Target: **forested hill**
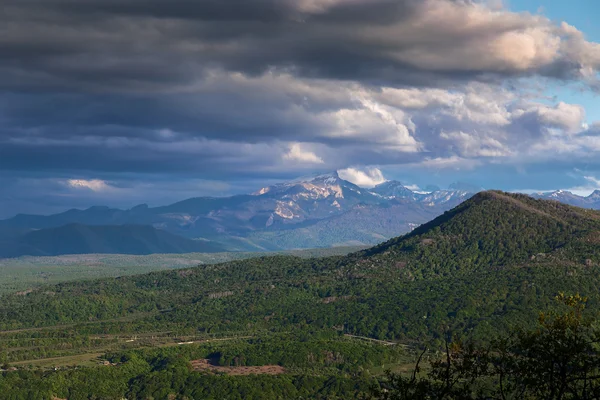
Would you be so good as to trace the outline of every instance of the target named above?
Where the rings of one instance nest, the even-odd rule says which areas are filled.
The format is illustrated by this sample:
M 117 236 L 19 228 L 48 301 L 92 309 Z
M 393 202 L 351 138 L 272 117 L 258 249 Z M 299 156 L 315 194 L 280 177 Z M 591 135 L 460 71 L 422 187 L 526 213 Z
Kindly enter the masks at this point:
M 424 275 L 448 274 L 457 270 L 469 270 L 482 267 L 516 266 L 530 263 L 551 262 L 588 264 L 600 262 L 600 212 L 566 205 L 555 201 L 537 200 L 523 194 L 513 194 L 496 191 L 487 191 L 480 193 L 430 222 L 419 227 L 406 236 L 395 238 L 363 252 L 361 256 L 376 259 L 380 263 L 393 262 Z
M 0 305 L 0 330 L 6 343 L 12 343 L 2 357 L 9 363 L 103 352 L 172 341 L 206 340 L 218 337 L 255 338 L 250 348 L 237 348 L 228 360 L 245 360 L 246 366 L 282 362 L 278 357 L 254 358 L 249 354 L 267 354 L 271 348 L 286 354 L 307 340 L 324 337 L 345 341 L 358 337 L 405 344 L 410 348 L 425 345 L 441 350 L 446 337 L 484 341 L 536 320 L 539 311 L 552 307 L 552 299 L 560 292 L 578 293 L 589 298 L 586 314 L 597 318 L 600 313 L 600 214 L 552 202 L 498 192 L 484 192 L 407 235 L 368 250 L 344 256 L 308 259 L 289 256 L 264 257 L 173 271 L 156 272 L 138 276 L 82 282 L 70 282 L 3 296 Z M 130 387 L 130 377 L 122 380 L 118 397 L 138 398 L 150 386 Z M 341 359 L 332 356 L 330 344 L 323 344 L 319 354 L 328 354 L 328 360 Z M 258 349 L 257 345 L 275 336 L 278 344 Z M 345 359 L 346 368 L 356 368 L 349 353 Z M 145 381 L 155 375 L 143 372 L 135 379 Z M 157 388 L 178 380 L 175 376 L 166 378 Z M 288 377 L 272 379 L 283 386 Z M 157 356 L 160 373 L 164 361 Z M 174 353 L 181 352 L 180 347 L 172 347 Z M 182 394 L 184 389 L 170 388 Z M 190 373 L 202 380 L 200 373 Z M 283 365 L 300 366 L 295 362 Z
M 373 248 L 343 257 L 304 260 L 285 256 L 258 258 L 180 271 L 162 272 L 118 279 L 66 284 L 34 291 L 26 296 L 9 296 L 4 298 L 5 307 L 0 308 L 0 322 L 6 327 L 23 327 L 35 322 L 39 326 L 61 321 L 73 322 L 120 317 L 142 310 L 181 310 L 191 307 L 195 309 L 206 302 L 203 312 L 212 315 L 202 323 L 209 330 L 210 321 L 221 324 L 222 311 L 212 310 L 212 298 L 220 298 L 223 293 L 228 300 L 235 299 L 236 310 L 231 313 L 241 320 L 266 317 L 259 312 L 252 318 L 238 308 L 273 301 L 286 308 L 277 312 L 278 318 L 289 322 L 285 313 L 297 311 L 296 307 L 302 307 L 301 314 L 308 318 L 312 310 L 316 312 L 324 304 L 316 305 L 322 298 L 343 296 L 345 305 L 366 295 L 371 301 L 385 303 L 389 293 L 379 292 L 384 287 L 399 288 L 406 284 L 406 293 L 420 285 L 427 285 L 428 279 L 469 279 L 464 284 L 471 285 L 479 279 L 493 279 L 491 274 L 500 269 L 520 268 L 519 275 L 529 267 L 536 269 L 541 266 L 548 268 L 548 273 L 542 272 L 545 277 L 561 278 L 565 268 L 589 270 L 600 262 L 600 214 L 594 211 L 577 208 L 550 201 L 532 199 L 526 196 L 495 192 L 483 192 L 406 236 L 395 239 Z M 415 305 L 424 298 L 407 300 Z M 76 301 L 79 307 L 65 306 Z M 192 323 L 199 316 L 195 316 L 185 323 Z M 300 296 L 302 301 L 296 301 L 294 296 Z M 352 317 L 364 318 L 360 313 Z M 501 284 L 492 280 L 488 284 Z

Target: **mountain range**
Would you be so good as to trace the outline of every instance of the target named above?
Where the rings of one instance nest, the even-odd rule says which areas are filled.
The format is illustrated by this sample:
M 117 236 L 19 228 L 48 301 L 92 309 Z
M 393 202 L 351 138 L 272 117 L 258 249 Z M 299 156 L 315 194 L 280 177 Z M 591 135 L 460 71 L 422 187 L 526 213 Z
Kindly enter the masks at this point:
M 581 196 L 571 193 L 573 192 L 562 190 L 558 190 L 550 192 L 535 193 L 530 196 L 541 199 L 552 200 L 558 201 L 562 203 L 584 208 L 600 209 L 600 190 L 596 190 L 588 196 Z
M 483 189 L 469 184 L 457 183 L 444 190 L 437 188 L 427 192 L 413 191 L 396 181 L 387 181 L 369 189 L 362 188 L 340 177 L 336 171 L 328 174 L 313 176 L 265 187 L 251 194 L 222 197 L 198 197 L 159 207 L 150 207 L 144 204 L 125 210 L 97 206 L 82 210 L 73 209 L 62 213 L 46 216 L 20 214 L 12 218 L 0 221 L 0 257 L 31 255 L 99 252 L 117 252 L 131 254 L 182 252 L 190 248 L 201 249 L 193 251 L 266 251 L 351 245 L 372 245 L 406 233 L 461 203 Z M 586 198 L 564 191 L 533 194 L 537 198 L 558 200 L 564 203 L 589 208 L 600 208 L 600 190 Z M 88 233 L 94 229 L 95 241 L 74 240 L 86 225 Z M 138 226 L 136 235 L 140 233 L 139 226 L 147 226 L 145 240 L 132 239 L 131 225 Z M 109 245 L 108 231 L 113 236 L 133 240 L 122 240 L 118 247 Z M 46 247 L 53 240 L 72 243 L 52 250 Z M 168 240 L 156 240 L 162 233 L 171 235 Z M 102 234 L 94 227 L 103 226 Z M 174 245 L 174 238 L 178 238 L 180 244 Z
M 566 309 L 552 299 L 577 293 L 586 299 L 585 307 L 566 314 L 570 322 L 579 312 L 592 323 L 600 318 L 600 212 L 518 194 L 485 190 L 429 222 L 377 246 L 343 256 L 305 259 L 288 255 L 276 255 L 119 278 L 65 282 L 3 295 L 0 307 L 0 327 L 4 343 L 3 361 L 24 371 L 2 373 L 7 393 L 20 393 L 21 387 L 32 388 L 20 398 L 90 398 L 109 389 L 105 398 L 206 398 L 206 387 L 217 387 L 215 398 L 250 398 L 249 391 L 238 383 L 250 381 L 259 388 L 255 399 L 265 398 L 264 392 L 275 386 L 295 387 L 297 375 L 309 387 L 289 395 L 277 395 L 269 398 L 366 398 L 358 395 L 322 396 L 320 379 L 330 381 L 341 374 L 349 376 L 348 386 L 355 389 L 357 380 L 366 378 L 365 387 L 384 369 L 412 367 L 420 355 L 448 350 L 448 341 L 485 346 L 507 337 L 546 329 L 562 346 L 576 336 L 560 333 L 584 329 L 584 325 L 565 325 L 562 315 L 558 325 L 538 325 Z M 281 375 L 236 377 L 231 368 L 217 374 L 191 371 L 203 359 L 215 366 L 252 366 L 258 375 L 277 365 L 285 369 Z M 23 365 L 58 365 L 62 361 L 77 368 L 59 367 L 35 370 Z M 223 396 L 225 382 L 235 385 L 234 396 Z M 107 361 L 106 367 L 95 366 L 99 352 Z M 535 349 L 546 350 L 545 342 Z M 361 352 L 366 345 L 371 353 Z
M 63 232 L 55 229 L 72 224 L 87 226 L 111 226 L 113 231 L 132 225 L 142 225 L 187 239 L 201 239 L 208 248 L 223 248 L 233 251 L 263 251 L 336 246 L 341 245 L 365 245 L 374 244 L 407 232 L 467 199 L 474 193 L 459 189 L 441 190 L 430 193 L 415 193 L 396 181 L 389 181 L 368 190 L 343 179 L 336 172 L 296 180 L 262 188 L 254 193 L 221 198 L 211 197 L 193 198 L 162 207 L 137 206 L 127 210 L 98 206 L 83 210 L 73 210 L 47 216 L 21 214 L 9 219 L 0 221 L 0 239 L 4 244 L 0 249 L 0 257 L 49 253 L 42 245 Z M 70 252 L 80 253 L 93 248 L 101 252 L 112 251 L 110 246 L 88 246 L 81 248 L 69 247 Z M 150 246 L 144 250 L 137 246 L 135 254 L 155 252 L 158 247 Z M 131 253 L 126 247 L 121 246 L 120 251 Z M 172 246 L 166 246 L 165 252 L 173 251 Z M 35 230 L 35 240 L 30 236 Z
M 350 334 L 389 340 L 412 341 L 434 340 L 441 346 L 440 332 L 448 330 L 458 334 L 488 338 L 499 330 L 510 330 L 514 322 L 529 319 L 534 322 L 538 314 L 559 291 L 590 296 L 589 312 L 600 313 L 600 302 L 597 295 L 600 285 L 600 212 L 518 194 L 485 190 L 406 235 L 393 238 L 374 247 L 344 256 L 310 259 L 287 256 L 262 257 L 210 266 L 89 282 L 71 282 L 4 297 L 0 313 L 0 329 L 16 329 L 95 321 L 103 324 L 96 327 L 106 333 L 112 323 L 119 334 L 125 329 L 138 333 L 189 329 L 194 332 L 247 331 L 279 332 L 310 325 L 311 329 L 341 329 Z

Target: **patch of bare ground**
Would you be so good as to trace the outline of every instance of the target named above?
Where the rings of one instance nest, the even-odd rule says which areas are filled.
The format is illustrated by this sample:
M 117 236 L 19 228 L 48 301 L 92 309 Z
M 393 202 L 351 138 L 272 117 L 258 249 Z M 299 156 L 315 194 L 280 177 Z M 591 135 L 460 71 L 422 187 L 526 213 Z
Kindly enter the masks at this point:
M 191 365 L 195 371 L 204 371 L 218 373 L 223 373 L 236 376 L 243 375 L 277 375 L 286 373 L 286 369 L 278 365 L 250 366 L 246 366 L 228 367 L 216 365 L 209 359 L 200 359 L 191 361 Z
M 353 296 L 346 295 L 344 296 L 334 296 L 326 297 L 322 299 L 322 303 L 327 304 L 335 302 L 340 300 L 341 301 L 349 300 L 352 299 Z
M 177 275 L 183 278 L 185 278 L 194 275 L 194 271 L 189 269 L 183 269 L 185 270 L 181 270 L 177 271 Z
M 209 299 L 216 299 L 228 297 L 234 295 L 234 292 L 232 291 L 224 291 L 222 292 L 212 293 L 208 295 Z
M 397 345 L 399 345 L 399 344 L 395 342 L 385 341 L 371 338 L 349 334 L 344 334 L 345 337 L 351 338 L 368 341 L 388 346 Z M 404 346 L 402 345 L 400 345 L 400 346 Z

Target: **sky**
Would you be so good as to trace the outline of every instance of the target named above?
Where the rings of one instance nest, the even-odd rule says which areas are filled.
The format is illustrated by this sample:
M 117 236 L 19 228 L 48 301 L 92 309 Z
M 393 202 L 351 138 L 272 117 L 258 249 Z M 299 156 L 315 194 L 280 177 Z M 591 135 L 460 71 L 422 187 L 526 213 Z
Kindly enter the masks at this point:
M 252 192 L 263 186 L 309 174 L 341 170 L 346 178 L 367 187 L 394 178 L 415 189 L 432 184 L 445 188 L 456 180 L 487 188 L 529 192 L 563 189 L 586 195 L 600 186 L 600 28 L 593 18 L 600 14 L 600 4 L 595 0 L 480 0 L 170 0 L 4 0 L 0 17 L 0 219 L 19 213 L 49 213 L 95 205 L 130 207 L 140 203 L 159 205 L 197 196 L 220 196 Z

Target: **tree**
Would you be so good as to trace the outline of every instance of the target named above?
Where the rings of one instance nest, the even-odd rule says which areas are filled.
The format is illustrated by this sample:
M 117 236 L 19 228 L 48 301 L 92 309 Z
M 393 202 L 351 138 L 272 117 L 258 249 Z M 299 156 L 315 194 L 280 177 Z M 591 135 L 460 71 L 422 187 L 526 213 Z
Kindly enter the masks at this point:
M 600 350 L 598 346 L 600 333 L 591 320 L 584 317 L 583 313 L 587 299 L 579 295 L 569 296 L 562 293 L 555 297 L 564 311 L 539 313 L 537 329 L 529 330 L 522 329 L 511 335 L 495 339 L 487 346 L 460 343 L 447 344 L 444 357 L 432 363 L 426 377 L 418 377 L 422 354 L 411 377 L 406 377 L 388 373 L 388 379 L 374 391 L 374 398 L 389 400 L 432 399 L 500 399 L 588 400 L 600 398 Z

